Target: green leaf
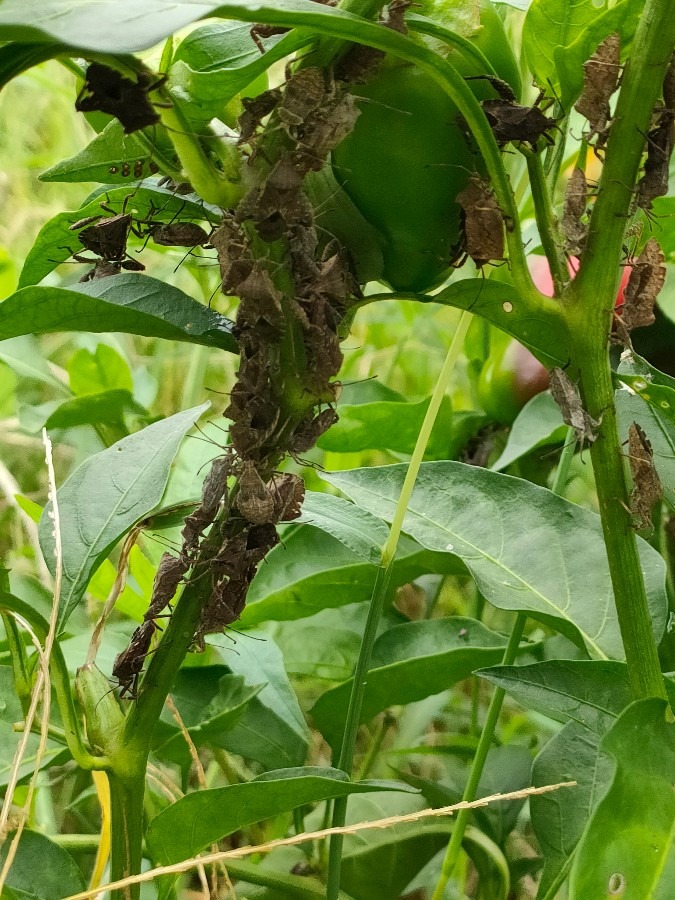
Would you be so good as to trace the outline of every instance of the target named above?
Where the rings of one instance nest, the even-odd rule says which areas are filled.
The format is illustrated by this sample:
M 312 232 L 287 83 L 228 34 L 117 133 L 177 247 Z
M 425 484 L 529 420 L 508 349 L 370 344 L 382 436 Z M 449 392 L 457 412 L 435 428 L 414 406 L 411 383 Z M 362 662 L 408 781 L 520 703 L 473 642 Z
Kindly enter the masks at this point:
M 9 871 L 3 894 L 9 900 L 59 900 L 85 890 L 86 884 L 80 869 L 68 852 L 40 833 L 25 829 L 22 833 L 17 852 Z M 0 868 L 4 863 L 13 833 L 7 834 L 0 849 Z
M 66 288 L 35 286 L 21 289 L 0 304 L 0 340 L 31 333 L 39 334 L 66 331 L 121 332 L 216 347 L 231 352 L 238 352 L 238 346 L 231 333 L 232 323 L 226 318 L 202 305 L 177 288 L 148 276 L 133 274 L 122 274 Z
M 247 685 L 243 677 L 231 675 L 224 666 L 202 666 L 194 668 L 184 668 L 179 671 L 171 691 L 171 696 L 196 747 L 204 745 L 221 746 L 220 738 L 240 720 L 247 706 L 261 690 L 262 685 L 255 686 Z M 154 736 L 154 753 L 162 758 L 185 764 L 190 762 L 189 749 L 182 732 L 169 710 L 165 708 Z
M 287 671 L 292 675 L 306 676 L 314 680 L 327 681 L 335 683 L 348 679 L 353 671 L 354 662 L 357 657 L 367 612 L 366 604 L 355 604 L 348 607 L 324 610 L 313 616 L 287 623 L 278 623 L 274 629 L 274 637 L 283 654 Z
M 663 487 L 665 501 L 675 509 L 675 429 L 662 417 L 659 408 L 651 405 L 631 390 L 622 389 L 615 392 L 615 398 L 620 434 L 627 435 L 630 424 L 635 421 L 642 427 L 652 446 L 653 452 L 653 462 Z
M 611 781 L 612 767 L 607 756 L 600 749 L 601 739 L 632 699 L 627 666 L 617 661 L 551 660 L 526 666 L 496 666 L 475 673 L 502 688 L 525 707 L 567 724 L 540 752 L 533 766 L 533 782 L 537 787 L 558 780 L 576 780 L 578 785 L 574 789 L 529 798 L 533 827 L 545 857 L 540 893 L 543 898 L 565 870 L 576 845 L 599 799 Z M 667 691 L 675 703 L 675 683 L 666 678 Z
M 187 110 L 192 122 L 207 121 L 214 117 L 222 118 L 227 104 L 269 69 L 271 65 L 288 56 L 311 41 L 310 35 L 290 34 L 279 40 L 276 36 L 267 42 L 266 51 L 262 56 L 250 34 L 250 25 L 227 23 L 214 23 L 197 28 L 184 39 L 177 49 L 170 72 L 170 86 L 189 98 L 190 104 Z
M 4 87 L 12 79 L 28 69 L 41 63 L 51 58 L 64 50 L 64 46 L 59 47 L 52 44 L 42 44 L 13 42 L 0 47 L 0 88 Z
M 592 657 L 624 657 L 599 516 L 526 481 L 455 462 L 428 462 L 421 465 L 404 524 L 404 531 L 429 549 L 450 551 L 464 561 L 486 599 L 498 608 L 523 611 L 576 641 L 582 640 Z M 360 506 L 389 522 L 393 517 L 407 467 L 398 465 L 323 474 L 324 478 L 344 492 Z M 654 632 L 658 643 L 665 627 L 664 564 L 660 555 L 644 541 L 638 543 L 645 576 Z
M 538 787 L 566 780 L 577 781 L 576 787 L 530 797 L 530 811 L 533 829 L 545 859 L 539 890 L 542 900 L 553 900 L 566 873 L 576 847 L 598 801 L 611 782 L 613 767 L 611 761 L 600 749 L 600 736 L 576 721 L 569 721 L 545 746 L 535 760 L 532 772 L 532 784 Z
M 276 770 L 262 775 L 247 783 L 200 791 L 187 795 L 163 811 L 153 819 L 146 834 L 147 843 L 154 860 L 159 863 L 168 864 L 191 856 L 213 843 L 242 828 L 310 803 L 355 793 L 381 791 L 387 788 L 387 782 L 371 782 L 351 783 L 345 773 L 336 769 L 316 767 L 301 767 Z M 411 790 L 402 784 L 390 782 L 390 791 Z
M 224 18 L 240 18 L 246 21 L 264 22 L 271 18 L 280 25 L 295 26 L 300 15 L 309 27 L 323 18 L 309 0 L 284 0 L 283 8 L 262 0 L 243 0 L 237 3 L 230 0 L 202 0 L 199 4 L 169 0 L 144 0 L 140 9 L 136 0 L 118 0 L 113 4 L 101 6 L 100 0 L 81 0 L 75 8 L 69 0 L 43 0 L 38 7 L 26 5 L 25 0 L 4 0 L 0 6 L 0 29 L 5 40 L 34 41 L 57 40 L 74 47 L 108 53 L 130 53 L 148 49 L 196 20 L 218 13 Z M 339 11 L 340 18 L 355 19 L 347 13 Z
M 352 552 L 334 537 L 310 526 L 293 525 L 284 531 L 283 542 L 276 546 L 266 557 L 267 564 L 260 567 L 251 586 L 240 622 L 246 628 L 271 620 L 292 620 L 314 615 L 321 610 L 369 600 L 374 586 L 377 569 Z M 447 554 L 431 553 L 405 537 L 400 541 L 391 581 L 392 590 L 424 574 L 460 574 L 466 571 L 461 561 Z
M 93 353 L 85 347 L 77 350 L 69 360 L 67 366 L 71 389 L 75 395 L 81 396 L 114 389 L 133 392 L 133 381 L 130 369 L 126 361 L 116 349 L 100 342 Z
M 611 787 L 598 805 L 581 841 L 572 869 L 569 886 L 570 900 L 585 900 L 589 898 L 619 896 L 624 900 L 667 900 L 672 894 L 675 881 L 675 794 L 673 790 L 673 773 L 675 769 L 675 724 L 666 716 L 667 703 L 658 699 L 645 699 L 632 704 L 620 717 L 602 741 L 602 749 L 614 757 L 617 769 Z
M 502 471 L 517 460 L 538 448 L 560 443 L 564 440 L 567 434 L 567 428 L 562 421 L 560 410 L 549 392 L 547 391 L 533 397 L 520 412 L 513 424 L 505 447 L 500 456 L 491 467 L 493 471 Z
M 675 196 L 665 196 L 654 199 L 653 213 L 659 220 L 663 220 L 663 229 L 659 231 L 659 242 L 669 264 L 672 264 L 675 260 L 675 230 L 672 225 L 672 219 L 675 214 Z M 667 280 L 667 285 L 670 286 L 672 282 L 672 270 L 669 265 Z M 671 309 L 670 303 L 667 308 Z
M 342 857 L 341 887 L 356 900 L 389 900 L 402 896 L 407 885 L 429 860 L 446 844 L 452 828 L 452 820 L 428 819 L 417 822 L 397 824 L 384 829 L 373 829 L 345 836 Z M 417 797 L 402 795 L 381 793 L 350 798 L 346 824 L 351 824 L 414 812 L 426 806 Z
M 51 219 L 41 228 L 25 261 L 19 280 L 19 288 L 37 284 L 59 265 L 69 259 L 75 253 L 84 251 L 76 230 L 71 230 L 71 226 L 88 217 L 95 215 L 101 216 L 127 212 L 137 220 L 151 219 L 158 222 L 181 218 L 218 222 L 222 214 L 220 210 L 203 202 L 195 195 L 178 195 L 166 188 L 159 188 L 155 179 L 146 179 L 132 188 L 128 185 L 102 187 L 95 190 L 78 210 L 59 213 Z M 102 201 L 108 209 L 102 210 Z
M 81 397 L 77 397 L 63 402 L 50 414 L 45 423 L 47 430 L 71 428 L 87 425 L 100 425 L 123 426 L 125 415 L 130 413 L 146 419 L 150 417 L 148 412 L 136 402 L 130 392 L 126 390 L 109 390 Z
M 5 788 L 8 782 L 12 767 L 13 758 L 22 737 L 21 733 L 14 730 L 14 723 L 24 720 L 24 713 L 17 695 L 12 667 L 3 664 L 0 668 L 0 788 Z M 39 735 L 30 735 L 28 745 L 19 770 L 19 778 L 20 782 L 32 775 L 35 765 L 35 756 L 39 742 Z M 60 761 L 67 761 L 70 757 L 69 753 L 59 744 L 49 741 L 45 755 L 39 767 L 44 770 Z M 3 600 L 9 595 L 1 594 Z M 3 602 L 3 612 L 6 607 Z
M 526 304 L 514 286 L 494 280 L 476 279 L 457 280 L 435 295 L 413 295 L 414 299 L 431 303 L 437 303 L 467 310 L 484 318 L 525 345 L 547 367 L 567 365 L 570 358 L 568 328 L 554 301 L 542 297 L 540 307 L 536 310 Z
M 534 710 L 561 722 L 574 721 L 600 736 L 611 726 L 618 715 L 631 702 L 631 692 L 626 663 L 616 661 L 588 660 L 550 660 L 525 666 L 498 666 L 478 670 L 476 674 L 505 690 L 526 708 Z
M 483 661 L 501 659 L 506 642 L 503 636 L 489 630 L 478 621 L 460 617 L 426 620 L 401 624 L 386 631 L 375 642 L 360 719 L 361 723 L 368 721 L 387 707 L 411 703 L 439 693 L 470 674 Z M 331 745 L 336 746 L 341 738 L 353 683 L 351 679 L 321 695 L 311 711 L 315 724 Z
M 264 685 L 259 693 L 246 708 L 242 717 L 235 726 L 221 735 L 221 745 L 232 752 L 259 762 L 267 768 L 301 765 L 306 759 L 310 733 L 285 669 L 280 650 L 269 636 L 255 633 L 246 633 L 236 640 L 235 652 L 227 656 L 228 666 L 233 673 L 244 677 L 248 685 Z
M 0 362 L 4 363 L 18 375 L 23 378 L 34 379 L 45 384 L 61 393 L 70 394 L 69 389 L 65 383 L 53 375 L 49 364 L 40 350 L 38 343 L 30 333 L 19 333 L 19 335 L 5 340 L 3 332 L 5 308 L 0 303 Z
M 320 449 L 340 453 L 360 452 L 366 450 L 390 450 L 411 455 L 429 405 L 429 398 L 416 402 L 378 402 L 339 406 L 339 421 L 322 436 L 318 443 Z M 452 440 L 453 427 L 452 401 L 447 395 L 443 400 L 425 455 L 433 459 L 447 459 Z
M 153 156 L 135 134 L 126 135 L 119 121 L 115 119 L 107 124 L 105 128 L 82 150 L 71 157 L 60 161 L 40 174 L 39 180 L 45 182 L 98 182 L 110 185 L 126 185 L 128 190 L 141 178 L 151 173 L 150 164 Z
M 626 386 L 640 396 L 653 410 L 656 417 L 663 423 L 662 429 L 669 434 L 672 441 L 675 432 L 675 379 L 659 371 L 638 355 L 634 353 L 622 360 L 618 370 L 615 374 L 615 381 Z
M 324 493 L 307 492 L 299 521 L 320 529 L 332 535 L 351 551 L 373 565 L 379 565 L 381 561 L 381 551 L 388 537 L 389 529 L 384 522 L 342 498 Z
M 554 61 L 554 53 L 557 48 L 566 47 L 573 43 L 593 19 L 600 15 L 602 8 L 591 0 L 533 0 L 526 16 L 523 28 L 523 50 L 527 64 L 538 85 L 545 89 L 558 88 L 560 84 Z
M 644 5 L 631 0 L 621 0 L 616 5 L 603 11 L 584 28 L 572 42 L 553 48 L 553 58 L 560 91 L 560 98 L 564 109 L 569 110 L 580 95 L 583 88 L 583 65 L 595 52 L 602 41 L 612 33 L 619 33 L 621 40 L 622 57 L 626 59 Z M 596 11 L 603 8 L 597 5 Z
M 63 579 L 60 599 L 59 628 L 63 627 L 69 615 L 82 598 L 90 577 L 123 534 L 159 504 L 166 485 L 172 460 L 182 439 L 209 404 L 204 404 L 155 423 L 85 460 L 71 475 L 58 492 L 61 537 L 63 545 Z M 50 571 L 55 572 L 53 524 L 50 503 L 41 518 L 39 531 L 41 548 Z
M 489 751 L 475 795 L 479 797 L 518 791 L 530 786 L 531 780 L 532 755 L 528 748 L 513 745 L 493 748 Z M 525 802 L 523 798 L 518 800 L 504 801 L 473 810 L 474 821 L 498 846 L 504 846 L 504 842 L 516 825 L 519 814 Z M 408 773 L 394 772 L 406 782 L 419 789 L 432 807 L 450 806 L 461 801 L 464 788 L 463 784 L 448 784 L 444 781 L 433 780 Z

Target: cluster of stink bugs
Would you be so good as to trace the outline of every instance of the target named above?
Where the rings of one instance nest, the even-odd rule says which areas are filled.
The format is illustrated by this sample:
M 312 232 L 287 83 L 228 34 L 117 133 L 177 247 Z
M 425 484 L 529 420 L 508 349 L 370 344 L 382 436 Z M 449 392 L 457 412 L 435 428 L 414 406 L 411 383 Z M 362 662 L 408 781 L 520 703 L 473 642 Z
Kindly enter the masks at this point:
M 150 239 L 159 246 L 187 247 L 189 253 L 198 246 L 209 246 L 209 236 L 203 227 L 192 221 L 177 221 L 179 213 L 168 223 L 155 220 L 154 216 L 160 210 L 152 210 L 148 218 L 139 219 L 126 209 L 133 194 L 125 199 L 121 212 L 116 212 L 105 202 L 100 203 L 103 213 L 86 217 L 72 224 L 70 230 L 75 231 L 84 251 L 95 254 L 92 259 L 78 252 L 72 254 L 74 261 L 82 263 L 93 263 L 93 267 L 79 281 L 86 282 L 118 274 L 123 270 L 133 272 L 142 272 L 146 268 L 140 261 L 130 256 L 127 246 L 130 233 L 144 240 L 143 250 Z

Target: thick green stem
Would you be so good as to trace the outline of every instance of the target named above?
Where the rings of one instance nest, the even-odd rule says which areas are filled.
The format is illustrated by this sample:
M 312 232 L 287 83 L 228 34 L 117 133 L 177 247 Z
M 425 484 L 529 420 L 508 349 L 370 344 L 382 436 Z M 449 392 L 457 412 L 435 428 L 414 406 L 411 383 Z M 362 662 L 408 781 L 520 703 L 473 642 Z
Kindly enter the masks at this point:
M 589 413 L 601 422 L 591 453 L 616 606 L 634 697 L 665 696 L 631 515 L 627 511 L 629 496 L 617 421 L 607 344 L 620 272 L 622 245 L 650 120 L 675 44 L 675 21 L 670 0 L 646 0 L 626 69 L 607 146 L 606 159 L 578 275 L 566 293 L 574 349 L 573 362 L 579 369 L 583 396 Z
M 562 242 L 552 207 L 541 158 L 539 154 L 528 152 L 526 156 L 536 220 L 540 237 L 549 265 L 555 289 L 555 294 L 559 296 L 569 279 L 566 264 L 562 251 Z
M 604 310 L 609 316 L 620 277 L 619 263 L 627 220 L 632 204 L 643 151 L 654 105 L 660 93 L 665 72 L 675 46 L 675 21 L 671 0 L 647 0 L 632 46 L 630 58 L 627 62 L 607 146 L 606 156 L 595 205 L 590 221 L 588 239 L 582 256 L 580 269 L 568 299 L 585 309 Z M 604 343 L 605 331 L 600 339 Z
M 190 130 L 189 123 L 182 114 L 178 103 L 167 90 L 162 90 L 162 96 L 168 104 L 166 108 L 157 107 L 162 124 L 167 130 L 187 177 L 194 189 L 204 201 L 226 208 L 234 207 L 243 196 L 244 191 L 241 179 L 241 154 L 234 145 L 223 140 L 213 146 L 217 148 L 222 170 L 217 168 L 205 152 L 197 135 Z
M 123 777 L 113 773 L 109 774 L 111 809 L 111 854 L 110 881 L 117 881 L 140 872 L 142 859 L 143 823 L 143 808 L 145 781 L 145 759 L 142 766 L 134 765 L 133 771 Z M 137 900 L 140 896 L 140 884 L 135 884 L 112 892 L 111 900 Z
M 589 348 L 587 354 L 579 347 L 580 370 L 585 400 L 591 415 L 602 418 L 597 438 L 591 449 L 591 453 L 600 513 L 619 623 L 626 656 L 632 692 L 636 698 L 655 696 L 667 699 L 654 637 L 632 515 L 629 511 L 629 495 L 624 466 L 621 439 L 618 433 L 613 383 L 606 351 L 600 357 Z
M 368 616 L 355 669 L 345 728 L 337 766 L 349 774 L 352 772 L 357 734 L 375 637 L 390 582 L 394 560 L 406 513 L 431 432 L 471 322 L 471 315 L 465 311 L 461 317 L 437 382 L 411 458 L 392 522 L 388 538 L 382 550 L 381 561 L 371 598 Z M 330 842 L 327 888 L 327 900 L 336 900 L 339 893 L 343 835 L 333 835 Z M 347 798 L 340 798 L 334 803 L 331 827 L 342 827 L 346 821 Z

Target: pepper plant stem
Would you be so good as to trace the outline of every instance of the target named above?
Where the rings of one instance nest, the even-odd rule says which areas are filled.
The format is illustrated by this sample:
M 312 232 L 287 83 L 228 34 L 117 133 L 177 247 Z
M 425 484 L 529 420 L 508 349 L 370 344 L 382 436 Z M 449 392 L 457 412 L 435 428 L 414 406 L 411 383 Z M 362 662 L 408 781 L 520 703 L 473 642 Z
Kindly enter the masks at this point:
M 558 230 L 557 223 L 552 207 L 540 154 L 527 152 L 526 156 L 527 166 L 534 205 L 536 219 L 540 237 L 549 265 L 555 289 L 556 296 L 560 294 L 569 279 L 565 262 L 562 252 L 562 241 Z
M 351 775 L 354 759 L 356 739 L 375 637 L 391 578 L 393 564 L 406 513 L 431 432 L 471 322 L 471 314 L 464 312 L 460 319 L 432 395 L 409 465 L 387 539 L 381 553 L 381 560 L 372 594 L 367 621 L 355 669 L 345 728 L 338 763 L 339 768 Z M 343 841 L 343 835 L 332 835 L 330 842 L 326 900 L 337 900 L 340 888 L 341 857 Z M 345 825 L 347 804 L 346 798 L 339 798 L 333 805 L 332 828 Z
M 144 785 L 145 779 L 145 761 L 141 767 L 135 766 L 133 771 L 123 778 L 113 772 L 109 773 L 111 808 L 111 857 L 110 880 L 117 881 L 140 872 L 142 859 Z M 136 900 L 140 895 L 139 883 L 112 892 L 110 900 Z
M 505 693 L 503 689 L 497 688 L 492 697 L 462 799 L 469 802 L 476 800 L 476 794 L 487 756 L 493 741 L 495 728 L 500 715 Z M 464 836 L 470 819 L 471 811 L 463 808 L 457 816 L 443 862 L 440 876 L 431 900 L 442 900 L 447 884 L 455 869 Z M 557 495 L 563 494 L 575 448 L 572 428 L 567 433 L 560 460 L 557 469 L 552 490 Z M 521 611 L 517 616 L 503 657 L 501 665 L 511 665 L 515 660 L 527 617 Z
M 620 265 L 626 222 L 630 215 L 643 152 L 653 110 L 675 45 L 675 21 L 670 0 L 646 0 L 625 70 L 607 146 L 605 162 L 578 275 L 564 295 L 573 343 L 573 361 L 579 368 L 583 398 L 590 415 L 600 421 L 597 438 L 590 450 L 618 617 L 634 697 L 666 696 L 654 639 L 635 533 L 628 511 L 629 495 L 619 434 L 607 346 L 616 292 L 621 272 Z

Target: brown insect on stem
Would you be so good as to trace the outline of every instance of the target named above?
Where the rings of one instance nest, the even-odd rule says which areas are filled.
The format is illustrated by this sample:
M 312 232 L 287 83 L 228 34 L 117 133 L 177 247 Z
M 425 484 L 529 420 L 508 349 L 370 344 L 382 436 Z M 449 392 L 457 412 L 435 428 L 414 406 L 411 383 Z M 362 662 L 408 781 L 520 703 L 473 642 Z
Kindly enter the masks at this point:
M 151 599 L 148 609 L 143 618 L 147 621 L 155 618 L 168 606 L 175 595 L 181 581 L 189 568 L 189 561 L 181 557 L 176 557 L 166 551 L 161 558 L 153 584 Z
M 148 653 L 153 636 L 158 627 L 154 621 L 150 620 L 142 623 L 134 632 L 127 648 L 116 656 L 111 674 L 118 680 L 121 698 L 137 699 L 137 691 L 139 678 L 143 668 L 145 658 Z
M 620 72 L 620 35 L 614 32 L 604 39 L 590 59 L 584 65 L 584 84 L 582 92 L 574 108 L 589 121 L 590 131 L 587 140 L 597 136 L 596 148 L 605 143 L 611 114 L 609 100 L 618 87 Z
M 275 506 L 273 493 L 261 478 L 254 463 L 246 459 L 242 464 L 241 472 L 238 479 L 238 489 L 235 502 L 240 513 L 245 519 L 253 524 L 259 525 L 272 522 L 274 518 Z
M 464 248 L 478 268 L 493 260 L 504 260 L 504 224 L 502 212 L 488 184 L 476 174 L 472 174 L 466 187 L 458 194 L 456 199 L 463 211 Z
M 140 129 L 157 124 L 161 119 L 147 95 L 166 83 L 166 76 L 157 77 L 148 72 L 139 72 L 136 81 L 127 78 L 117 71 L 101 63 L 93 62 L 87 68 L 84 85 L 76 100 L 75 107 L 77 111 L 84 112 L 100 111 L 113 116 L 119 120 L 123 127 L 125 134 L 130 134 Z
M 675 54 L 665 75 L 663 86 L 663 104 L 655 108 L 655 123 L 646 136 L 646 147 L 647 153 L 644 165 L 644 174 L 638 183 L 637 194 L 637 205 L 644 210 L 651 210 L 653 200 L 668 193 L 670 162 L 674 146 L 675 110 Z
M 484 100 L 481 105 L 498 144 L 502 146 L 510 142 L 529 144 L 536 152 L 538 142 L 542 137 L 550 146 L 555 142 L 549 133 L 552 129 L 557 128 L 557 121 L 550 118 L 536 105 L 530 107 L 517 104 L 505 99 Z
M 577 441 L 583 445 L 584 441 L 592 444 L 597 438 L 596 430 L 601 424 L 591 417 L 583 407 L 578 387 L 571 381 L 562 368 L 554 367 L 550 372 L 550 387 L 551 393 L 562 414 L 563 421 L 575 430 Z
M 617 330 L 619 340 L 626 346 L 631 347 L 630 334 L 635 328 L 650 326 L 655 320 L 654 308 L 656 300 L 665 283 L 666 275 L 665 254 L 656 239 L 650 238 L 646 243 L 639 257 L 633 264 L 628 282 L 624 291 L 624 300 L 620 316 L 617 316 Z
M 654 465 L 652 447 L 644 431 L 636 421 L 629 426 L 628 444 L 629 448 L 629 463 L 634 486 L 630 498 L 631 512 L 635 518 L 635 528 L 639 530 L 652 528 L 652 510 L 661 498 L 663 493 L 662 485 Z
M 580 254 L 585 244 L 587 235 L 587 225 L 583 221 L 587 211 L 588 186 L 583 169 L 576 167 L 568 181 L 566 189 L 561 227 L 565 238 L 565 249 L 567 253 L 576 256 Z

